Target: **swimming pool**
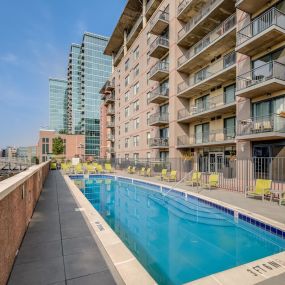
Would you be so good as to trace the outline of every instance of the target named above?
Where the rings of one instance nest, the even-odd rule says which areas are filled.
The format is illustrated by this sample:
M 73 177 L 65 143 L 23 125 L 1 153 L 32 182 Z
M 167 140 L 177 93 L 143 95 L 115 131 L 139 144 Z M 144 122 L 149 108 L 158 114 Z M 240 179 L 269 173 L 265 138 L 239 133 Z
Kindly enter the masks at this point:
M 94 176 L 90 179 L 73 176 L 82 192 L 100 214 L 156 281 L 160 284 L 181 284 L 261 258 L 283 251 L 285 247 L 285 234 L 262 223 L 240 214 L 235 218 L 232 210 L 208 202 L 190 195 L 185 196 L 182 192 L 172 191 L 165 196 L 169 189 L 143 182 L 121 178 L 116 178 L 105 176 Z

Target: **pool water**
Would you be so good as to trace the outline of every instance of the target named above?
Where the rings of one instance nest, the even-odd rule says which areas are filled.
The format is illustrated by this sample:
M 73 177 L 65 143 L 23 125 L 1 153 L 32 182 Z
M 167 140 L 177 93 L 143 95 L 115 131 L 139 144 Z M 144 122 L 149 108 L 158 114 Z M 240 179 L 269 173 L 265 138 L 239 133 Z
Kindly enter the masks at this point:
M 103 178 L 77 180 L 75 181 L 83 193 L 110 226 L 155 280 L 160 284 L 181 284 L 258 259 L 283 251 L 285 247 L 285 240 L 241 220 L 235 221 L 234 216 L 211 206 L 191 196 L 186 198 L 172 191 L 167 195 L 162 194 L 157 186 L 139 184 L 135 185 L 129 182 Z

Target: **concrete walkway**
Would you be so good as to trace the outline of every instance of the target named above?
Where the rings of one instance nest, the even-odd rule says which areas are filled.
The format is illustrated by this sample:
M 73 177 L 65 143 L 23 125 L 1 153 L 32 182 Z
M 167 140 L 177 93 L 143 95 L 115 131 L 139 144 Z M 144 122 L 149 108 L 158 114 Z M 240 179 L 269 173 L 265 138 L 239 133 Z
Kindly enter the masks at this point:
M 116 284 L 105 262 L 91 233 L 84 220 L 80 211 L 76 211 L 77 207 L 76 203 L 67 186 L 61 174 L 57 171 L 51 171 L 48 177 L 29 226 L 13 268 L 8 285 L 44 285 L 48 284 L 61 285 L 65 284 L 72 285 L 82 284 L 87 285 L 103 285 Z

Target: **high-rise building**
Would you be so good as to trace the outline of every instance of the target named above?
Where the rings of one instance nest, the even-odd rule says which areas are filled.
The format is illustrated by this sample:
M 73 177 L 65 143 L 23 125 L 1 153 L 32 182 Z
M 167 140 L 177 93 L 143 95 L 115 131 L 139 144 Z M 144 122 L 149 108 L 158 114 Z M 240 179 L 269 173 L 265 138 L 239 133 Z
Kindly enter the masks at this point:
M 98 35 L 86 32 L 84 33 L 81 45 L 73 44 L 70 51 L 68 69 L 68 132 L 74 134 L 85 134 L 85 156 L 100 156 L 100 112 L 101 98 L 99 92 L 102 86 L 109 77 L 112 69 L 111 57 L 103 54 L 107 44 L 108 38 Z
M 237 154 L 239 158 L 248 158 L 252 156 L 284 156 L 285 148 L 285 79 L 284 14 L 285 0 L 280 1 L 226 0 L 198 0 L 192 1 L 152 0 L 128 0 L 124 10 L 105 50 L 105 54 L 113 56 L 113 77 L 115 81 L 115 139 L 115 153 L 118 158 L 161 158 L 192 157 L 199 165 L 199 169 L 213 172 L 218 171 L 222 161 L 226 158 L 232 159 Z M 105 105 L 108 97 L 106 92 L 103 97 Z M 207 159 L 208 165 L 202 165 L 203 159 Z
M 65 80 L 58 79 L 54 78 L 50 78 L 49 81 L 49 128 L 55 130 L 59 132 L 67 132 L 67 81 Z

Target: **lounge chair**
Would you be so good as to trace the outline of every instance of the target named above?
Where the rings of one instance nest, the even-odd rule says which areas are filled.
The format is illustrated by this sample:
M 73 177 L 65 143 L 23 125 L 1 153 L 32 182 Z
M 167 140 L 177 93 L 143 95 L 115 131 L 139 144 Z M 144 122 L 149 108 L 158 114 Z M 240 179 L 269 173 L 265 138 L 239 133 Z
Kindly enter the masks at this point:
M 91 174 L 94 173 L 92 174 L 96 173 L 96 169 L 95 168 L 92 164 L 88 164 L 86 167 L 86 168 L 88 172 L 89 173 Z
M 81 164 L 80 163 L 75 166 L 75 170 L 76 174 L 83 174 L 84 172 Z
M 177 171 L 173 170 L 172 170 L 169 175 L 163 177 L 164 182 L 165 181 L 172 182 L 176 182 L 177 180 Z
M 145 167 L 142 167 L 139 173 L 139 175 L 144 176 L 145 176 Z
M 97 172 L 99 173 L 103 173 L 103 167 L 99 164 L 97 164 L 96 169 Z
M 134 167 L 136 166 L 132 167 L 129 173 L 131 174 L 135 174 L 136 172 L 136 167 Z
M 150 177 L 151 177 L 151 168 L 147 168 L 146 173 L 145 171 L 145 176 Z
M 266 195 L 271 195 L 270 189 L 271 189 L 272 180 L 264 179 L 257 179 L 256 181 L 256 185 L 252 187 L 247 187 L 246 192 L 246 197 L 261 197 L 263 201 Z
M 114 173 L 114 171 L 111 165 L 112 164 L 106 163 L 105 164 L 105 171 L 108 173 Z
M 202 186 L 204 188 L 208 188 L 210 190 L 212 188 L 217 188 L 219 179 L 219 174 L 213 174 L 215 173 L 211 174 L 210 175 L 208 181 L 208 183 L 203 183 Z
M 187 180 L 186 179 L 186 184 L 190 186 L 199 185 L 201 181 L 201 172 L 194 171 L 192 174 L 192 175 L 191 179 Z
M 50 170 L 56 170 L 57 169 L 57 165 L 56 162 L 51 162 L 50 166 Z
M 70 172 L 70 165 L 69 165 L 65 163 L 61 163 L 61 168 L 64 173 Z
M 155 177 L 161 180 L 163 180 L 165 176 L 166 178 L 167 176 L 167 169 L 162 169 L 161 174 Z
M 129 166 L 128 165 L 127 172 L 131 174 L 132 170 L 132 168 L 133 167 Z

